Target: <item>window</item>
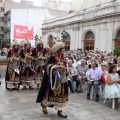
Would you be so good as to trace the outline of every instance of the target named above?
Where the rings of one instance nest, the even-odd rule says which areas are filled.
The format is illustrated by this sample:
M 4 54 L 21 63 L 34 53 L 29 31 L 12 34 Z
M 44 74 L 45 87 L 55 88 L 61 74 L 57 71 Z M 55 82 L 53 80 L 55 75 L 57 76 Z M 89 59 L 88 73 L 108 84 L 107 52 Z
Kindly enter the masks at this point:
M 94 39 L 94 35 L 93 32 L 90 31 L 86 33 L 85 38 L 86 39 Z
M 117 38 L 120 38 L 120 28 L 117 33 Z

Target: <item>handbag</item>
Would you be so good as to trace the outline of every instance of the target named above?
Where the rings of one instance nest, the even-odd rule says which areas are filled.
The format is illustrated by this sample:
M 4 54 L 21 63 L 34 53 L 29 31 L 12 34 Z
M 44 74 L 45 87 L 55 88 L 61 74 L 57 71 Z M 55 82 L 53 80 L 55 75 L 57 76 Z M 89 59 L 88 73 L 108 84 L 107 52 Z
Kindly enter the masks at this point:
M 103 84 L 107 84 L 106 83 L 105 75 L 103 73 L 101 76 L 101 81 Z

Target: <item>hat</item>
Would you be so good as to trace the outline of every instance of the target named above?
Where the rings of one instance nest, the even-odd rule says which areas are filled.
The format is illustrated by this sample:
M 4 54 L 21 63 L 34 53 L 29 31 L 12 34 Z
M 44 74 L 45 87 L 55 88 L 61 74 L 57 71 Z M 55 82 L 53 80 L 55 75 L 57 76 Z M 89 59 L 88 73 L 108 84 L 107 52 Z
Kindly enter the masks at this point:
M 36 45 L 36 46 L 40 44 L 43 44 L 42 40 L 38 39 L 37 38 Z
M 28 40 L 30 39 L 25 39 L 24 44 L 25 45 L 31 45 L 30 41 Z
M 49 45 L 47 44 L 45 48 L 48 49 L 50 49 Z
M 57 42 L 56 40 L 56 43 L 52 46 L 51 50 L 54 54 L 55 53 L 60 49 L 63 48 L 65 48 L 65 44 L 61 41 Z
M 12 47 L 16 45 L 18 46 L 19 45 L 16 39 L 14 39 L 12 43 Z

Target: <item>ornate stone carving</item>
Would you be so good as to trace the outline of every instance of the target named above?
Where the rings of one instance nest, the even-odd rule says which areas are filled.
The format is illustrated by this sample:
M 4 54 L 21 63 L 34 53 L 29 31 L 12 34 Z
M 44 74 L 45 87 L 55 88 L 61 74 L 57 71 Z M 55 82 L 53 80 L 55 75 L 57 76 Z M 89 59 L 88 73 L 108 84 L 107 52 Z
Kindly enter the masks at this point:
M 83 18 L 85 19 L 86 18 L 92 18 L 97 16 L 97 12 L 96 11 L 94 12 L 84 14 Z
M 74 27 L 73 26 L 72 30 L 79 30 L 81 28 L 78 26 Z
M 116 6 L 115 10 L 118 12 L 120 12 L 120 5 L 118 6 Z

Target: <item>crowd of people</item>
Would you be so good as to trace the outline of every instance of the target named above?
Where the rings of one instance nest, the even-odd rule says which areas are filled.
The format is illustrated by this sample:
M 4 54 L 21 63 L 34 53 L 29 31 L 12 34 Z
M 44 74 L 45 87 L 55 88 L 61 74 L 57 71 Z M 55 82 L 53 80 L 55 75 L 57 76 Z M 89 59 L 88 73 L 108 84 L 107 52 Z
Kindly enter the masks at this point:
M 85 52 L 81 50 L 68 51 L 67 50 L 65 54 L 66 66 L 68 73 L 68 81 L 71 92 L 74 93 L 75 91 L 79 92 L 79 93 L 83 91 L 83 89 L 82 87 L 85 82 L 87 86 L 87 100 L 90 100 L 91 88 L 93 86 L 94 86 L 94 90 L 96 97 L 95 101 L 98 102 L 99 100 L 99 86 L 102 85 L 103 87 L 103 98 L 105 98 L 109 99 L 113 98 L 115 99 L 116 107 L 119 108 L 120 108 L 120 106 L 118 102 L 118 100 L 120 96 L 120 57 L 115 56 L 114 57 L 112 53 L 108 53 L 105 51 L 99 51 L 97 48 L 96 51 L 90 50 L 88 51 L 87 49 Z M 76 86 L 74 85 L 74 81 L 76 82 Z
M 115 56 L 114 57 L 112 53 L 108 53 L 105 51 L 99 51 L 97 48 L 94 52 L 94 50 L 89 50 L 83 51 L 82 49 L 74 50 L 64 50 L 64 45 L 62 42 L 55 40 L 53 47 L 51 48 L 47 45 L 45 48 L 41 39 L 36 41 L 36 46 L 33 50 L 30 42 L 27 38 L 24 42 L 23 50 L 19 50 L 19 45 L 17 41 L 15 39 L 12 43 L 12 48 L 8 51 L 7 58 L 9 62 L 8 63 L 5 80 L 6 84 L 6 89 L 11 90 L 9 91 L 15 90 L 19 90 L 21 85 L 22 86 L 22 90 L 26 90 L 27 86 L 32 90 L 34 89 L 34 83 L 37 87 L 35 88 L 40 89 L 38 96 L 37 101 L 38 102 L 42 103 L 43 113 L 47 114 L 46 106 L 45 104 L 47 98 L 47 103 L 51 104 L 52 105 L 56 103 L 61 103 L 61 105 L 67 101 L 68 101 L 68 86 L 70 89 L 71 93 L 77 92 L 80 93 L 84 91 L 83 85 L 86 84 L 87 86 L 87 100 L 90 100 L 91 89 L 93 85 L 94 86 L 94 90 L 96 97 L 95 101 L 98 102 L 99 100 L 99 87 L 102 83 L 104 86 L 104 91 L 103 89 L 104 97 L 109 99 L 114 98 L 115 100 L 116 106 L 119 110 L 120 106 L 118 100 L 120 96 L 120 57 Z M 62 114 L 62 110 L 61 107 L 56 105 L 56 109 L 58 109 L 58 115 L 66 118 L 67 116 Z M 64 109 L 65 105 L 65 103 L 63 107 Z

